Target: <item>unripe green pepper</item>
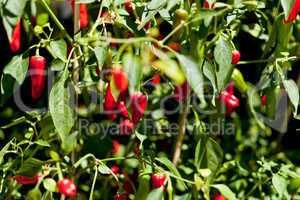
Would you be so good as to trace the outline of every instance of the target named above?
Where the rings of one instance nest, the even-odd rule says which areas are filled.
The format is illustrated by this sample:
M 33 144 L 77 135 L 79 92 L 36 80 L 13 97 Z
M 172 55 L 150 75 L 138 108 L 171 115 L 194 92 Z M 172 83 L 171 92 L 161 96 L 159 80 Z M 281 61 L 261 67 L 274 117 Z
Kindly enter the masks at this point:
M 276 116 L 276 112 L 279 99 L 280 95 L 280 87 L 278 84 L 277 86 L 267 89 L 265 94 L 267 98 L 266 103 L 266 113 L 268 117 L 274 119 Z
M 234 69 L 233 74 L 232 72 L 232 77 L 231 77 L 234 82 L 235 86 L 239 89 L 240 92 L 244 93 L 248 90 L 248 86 L 244 79 L 243 75 L 242 74 L 238 69 Z

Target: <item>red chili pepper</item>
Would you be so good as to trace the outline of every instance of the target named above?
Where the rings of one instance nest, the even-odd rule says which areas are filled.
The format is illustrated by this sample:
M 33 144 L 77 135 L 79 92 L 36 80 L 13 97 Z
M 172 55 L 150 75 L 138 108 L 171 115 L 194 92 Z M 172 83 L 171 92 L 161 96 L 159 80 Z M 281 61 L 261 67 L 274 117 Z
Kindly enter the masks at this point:
M 20 50 L 21 42 L 21 20 L 19 19 L 13 31 L 13 32 L 10 42 L 10 48 L 13 53 L 18 52 L 16 51 Z
M 231 110 L 236 108 L 239 107 L 240 103 L 239 99 L 233 95 L 226 91 L 223 91 L 220 95 L 220 100 L 225 104 L 227 109 Z
M 87 6 L 84 4 L 80 4 L 80 28 L 82 29 L 88 27 L 89 23 L 89 16 Z
M 111 87 L 110 89 L 110 84 L 107 85 L 106 93 L 104 101 L 104 110 L 107 111 L 113 111 L 116 105 L 116 102 L 112 94 Z
M 154 74 L 151 80 L 152 85 L 156 85 L 160 84 L 161 80 L 160 75 L 159 74 L 155 74 L 155 76 Z
M 115 68 L 112 71 L 112 77 L 114 81 L 116 88 L 121 92 L 125 91 L 126 89 L 127 91 L 128 85 L 128 81 L 126 73 L 121 69 Z
M 80 27 L 81 29 L 86 28 L 89 24 L 89 18 L 88 20 L 89 16 L 87 6 L 84 4 L 80 4 L 79 7 L 80 15 L 79 24 L 80 22 Z M 71 3 L 73 12 L 74 14 L 75 4 L 75 0 L 71 0 Z
M 237 64 L 240 60 L 241 55 L 239 51 L 238 50 L 234 50 L 233 52 L 232 50 L 232 62 L 230 62 L 234 65 Z
M 132 14 L 134 10 L 134 3 L 133 5 L 132 0 L 125 0 L 124 7 L 125 5 L 125 10 L 130 14 Z
M 126 120 L 121 121 L 119 125 L 120 136 L 121 135 L 129 135 L 133 132 L 134 126 L 134 124 L 128 119 L 124 119 Z
M 149 21 L 145 24 L 144 29 L 146 30 L 150 29 L 152 27 L 152 23 L 153 22 Z
M 128 117 L 128 111 L 124 102 L 122 101 L 118 103 L 117 106 L 118 113 L 120 113 L 120 115 L 126 118 Z
M 264 106 L 265 106 L 267 101 L 267 97 L 268 96 L 265 95 L 261 96 L 261 105 Z
M 32 73 L 30 77 L 31 79 L 31 94 L 32 98 L 34 101 L 41 97 L 43 93 L 45 85 L 45 77 L 46 59 L 42 56 L 31 56 L 29 60 L 29 65 L 31 73 Z
M 162 187 L 165 183 L 166 179 L 165 175 L 161 174 L 152 174 L 151 177 L 151 181 L 152 185 L 154 188 L 158 188 Z
M 296 21 L 297 16 L 300 11 L 300 0 L 294 0 L 294 4 L 287 19 L 284 20 L 284 23 L 290 23 L 294 21 L 295 19 Z
M 188 93 L 190 89 L 190 87 L 187 81 L 184 84 L 180 85 L 176 85 L 175 88 L 174 95 L 175 93 L 174 98 L 175 100 L 179 102 L 184 101 L 182 100 L 186 100 Z
M 214 200 L 227 200 L 223 195 L 219 194 L 218 194 L 214 196 L 213 199 Z
M 126 194 L 129 194 L 133 192 L 133 188 L 131 182 L 129 181 L 125 181 L 123 185 L 123 189 L 128 193 Z
M 203 4 L 203 8 L 208 9 L 213 9 L 215 7 L 215 3 L 210 4 L 212 3 L 210 3 L 206 0 L 205 0 Z
M 121 149 L 121 145 L 119 141 L 117 140 L 112 140 L 112 153 L 115 155 L 119 154 Z
M 132 118 L 132 122 L 135 124 L 137 124 L 143 116 L 145 111 L 147 107 L 147 97 L 141 93 L 138 92 L 138 93 L 133 94 L 131 97 L 131 102 Z
M 121 194 L 117 193 L 114 197 L 114 200 L 124 200 L 128 199 L 128 195 L 126 194 Z
M 234 94 L 234 90 L 235 86 L 233 80 L 232 83 L 231 81 L 227 87 L 226 91 L 230 94 L 233 95 Z
M 167 45 L 172 49 L 177 52 L 180 52 L 181 50 L 181 45 L 177 42 L 172 42 Z
M 72 179 L 65 178 L 63 179 L 59 181 L 58 180 L 57 186 L 60 193 L 67 197 L 75 197 L 77 193 L 77 188 Z
M 18 175 L 14 177 L 17 183 L 21 184 L 22 185 L 36 185 L 39 181 L 41 177 L 41 175 L 39 174 L 35 175 L 34 177 L 30 177 L 26 176 Z
M 114 165 L 111 167 L 111 171 L 115 174 L 118 174 L 120 171 L 120 169 L 118 165 Z

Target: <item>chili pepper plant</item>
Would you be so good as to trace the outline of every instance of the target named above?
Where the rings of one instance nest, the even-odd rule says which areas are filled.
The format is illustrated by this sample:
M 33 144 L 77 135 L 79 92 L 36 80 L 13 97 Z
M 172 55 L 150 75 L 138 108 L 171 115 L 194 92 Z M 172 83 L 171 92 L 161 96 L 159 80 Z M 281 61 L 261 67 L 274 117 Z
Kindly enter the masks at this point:
M 299 92 L 300 22 L 298 15 L 300 8 L 299 0 L 98 0 L 0 0 L 1 79 L 0 112 L 0 200 L 18 199 L 39 200 L 63 199 L 140 200 L 183 200 L 288 199 L 300 199 L 299 118 Z

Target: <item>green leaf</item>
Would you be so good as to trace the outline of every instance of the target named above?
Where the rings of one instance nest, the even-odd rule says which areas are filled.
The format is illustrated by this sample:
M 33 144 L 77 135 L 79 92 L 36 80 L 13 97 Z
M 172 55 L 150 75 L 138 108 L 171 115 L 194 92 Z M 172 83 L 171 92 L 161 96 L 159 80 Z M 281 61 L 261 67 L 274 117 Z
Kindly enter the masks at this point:
M 4 154 L 5 155 L 7 150 L 9 149 L 11 142 L 12 141 L 9 142 L 1 149 L 0 154 L 0 166 L 2 163 L 4 158 Z
M 50 47 L 52 50 L 55 56 L 65 62 L 66 62 L 67 54 L 67 46 L 66 42 L 62 39 L 54 41 L 52 41 L 50 43 Z
M 201 165 L 205 155 L 206 150 L 207 136 L 205 134 L 201 134 L 198 142 L 196 146 L 195 153 L 195 165 L 199 170 L 201 167 Z M 194 127 L 197 128 L 199 127 Z
M 162 200 L 163 198 L 163 187 L 162 187 L 155 189 L 151 191 L 148 195 L 147 200 Z
M 26 5 L 27 1 L 28 0 L 9 0 L 3 5 L 5 5 L 4 9 L 7 11 L 9 11 L 10 15 L 19 16 L 21 16 L 22 15 Z
M 276 174 L 274 175 L 273 175 L 272 179 L 272 183 L 275 189 L 280 196 L 281 198 L 283 195 L 286 191 L 287 187 L 287 183 L 285 179 L 281 176 L 277 174 Z
M 166 60 L 158 60 L 152 63 L 152 65 L 156 68 L 160 70 L 167 76 L 175 82 L 176 82 L 176 84 L 182 85 L 185 81 L 186 80 L 184 75 L 182 71 L 174 60 L 168 59 Z
M 223 90 L 226 85 L 230 80 L 234 67 L 231 63 L 232 55 L 232 51 L 230 45 L 230 44 L 224 37 L 220 37 L 214 50 L 214 56 L 216 61 L 218 65 L 217 78 L 217 82 L 218 88 L 220 91 Z
M 217 189 L 218 191 L 219 189 L 219 192 L 229 200 L 236 200 L 236 196 L 235 195 L 228 186 L 227 186 L 223 184 L 215 184 L 210 186 L 213 187 Z
M 26 198 L 26 200 L 40 200 L 42 199 L 42 195 L 41 191 L 37 188 L 35 188 L 31 190 L 27 193 Z
M 289 79 L 291 80 L 285 80 L 283 81 L 283 85 L 288 95 L 291 102 L 294 107 L 294 116 L 298 115 L 297 114 L 298 107 L 299 103 L 299 90 L 297 84 L 293 81 L 295 80 Z
M 55 59 L 53 59 L 51 63 L 51 69 L 54 71 L 61 71 L 63 70 L 65 65 L 64 61 L 61 60 L 57 58 Z
M 34 142 L 34 143 L 40 146 L 46 147 L 50 147 L 51 146 L 47 141 L 40 139 Z
M 129 83 L 129 89 L 130 93 L 132 93 L 136 91 L 139 91 L 140 84 L 142 77 L 142 68 L 141 61 L 139 57 L 130 53 L 126 53 L 123 58 L 124 70 L 127 75 Z
M 17 172 L 18 175 L 20 175 L 32 177 L 36 175 L 41 169 L 41 168 L 44 163 L 43 161 L 33 158 L 28 158 L 28 159 L 24 161 L 20 168 Z
M 218 92 L 216 82 L 217 84 L 216 77 L 216 71 L 215 66 L 210 63 L 211 62 L 205 61 L 203 67 L 203 72 L 206 77 L 207 77 L 211 84 L 213 88 L 213 94 L 212 99 L 211 101 L 213 106 L 215 106 L 215 97 Z
M 1 79 L 1 104 L 3 105 L 7 100 L 14 92 L 14 89 L 15 91 L 17 85 L 15 84 L 21 85 L 25 79 L 28 69 L 29 64 L 29 60 L 28 57 L 24 58 L 22 54 L 21 55 L 17 55 L 13 57 L 9 63 L 5 66 Z
M 98 69 L 102 69 L 103 64 L 104 65 L 107 55 L 107 46 L 99 46 L 94 49 L 94 53 L 98 62 Z
M 66 67 L 60 78 L 55 84 L 52 89 L 50 93 L 49 102 L 49 108 L 55 128 L 56 128 L 63 143 L 64 143 L 69 133 L 75 122 L 73 109 L 71 108 L 70 103 L 71 96 L 70 87 L 70 83 L 67 81 L 68 77 L 68 71 L 67 67 Z
M 139 185 L 135 196 L 135 200 L 146 200 L 149 193 L 150 188 L 151 190 L 150 181 L 150 175 L 146 174 L 144 175 L 139 175 L 138 181 Z
M 47 178 L 43 180 L 43 185 L 45 189 L 51 192 L 56 192 L 56 183 L 54 179 L 50 178 Z
M 65 139 L 62 144 L 62 148 L 67 154 L 71 152 L 76 148 L 77 142 L 77 134 L 70 134 L 72 135 L 67 135 Z
M 98 171 L 102 174 L 111 174 L 112 173 L 109 167 L 103 163 L 100 163 L 98 167 Z
M 207 166 L 212 172 L 212 176 L 215 174 L 220 167 L 222 163 L 223 157 L 223 151 L 219 144 L 211 138 L 209 138 L 207 142 L 206 156 L 207 162 Z
M 205 104 L 203 86 L 204 82 L 203 80 L 203 76 L 200 67 L 200 65 L 190 58 L 186 56 L 178 54 L 176 55 L 180 63 L 187 80 L 195 93 L 196 93 L 199 98 L 203 104 Z
M 175 176 L 180 177 L 181 177 L 181 176 L 175 165 L 167 158 L 165 157 L 160 157 L 162 158 L 158 158 L 154 159 L 156 160 L 167 167 L 169 171 L 175 175 Z M 177 180 L 177 183 L 185 187 L 186 189 L 186 184 L 182 181 L 181 180 Z
M 17 81 L 19 85 L 21 85 L 25 79 L 29 64 L 29 60 L 28 57 L 24 58 L 22 54 L 21 55 L 17 55 L 13 57 L 11 61 L 6 65 L 3 71 L 3 73 L 11 76 Z
M 220 11 L 209 9 L 200 9 L 197 13 L 197 14 L 192 17 L 192 20 L 197 21 L 210 18 L 222 15 L 226 10 L 227 9 L 219 10 Z

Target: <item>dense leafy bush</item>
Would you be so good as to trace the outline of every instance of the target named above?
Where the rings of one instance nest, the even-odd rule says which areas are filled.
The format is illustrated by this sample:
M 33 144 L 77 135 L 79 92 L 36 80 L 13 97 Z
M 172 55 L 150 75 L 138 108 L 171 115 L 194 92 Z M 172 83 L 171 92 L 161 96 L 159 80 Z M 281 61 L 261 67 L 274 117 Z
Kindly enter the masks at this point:
M 248 0 L 208 1 L 198 0 L 75 0 L 60 1 L 40 0 L 0 0 L 2 23 L 0 34 L 2 63 L 1 73 L 0 148 L 0 199 L 103 199 L 122 200 L 126 199 L 147 200 L 174 199 L 178 200 L 201 199 L 300 199 L 299 137 L 295 134 L 297 130 L 299 95 L 299 71 L 297 67 L 299 55 L 300 23 L 296 18 L 300 8 L 299 0 Z

